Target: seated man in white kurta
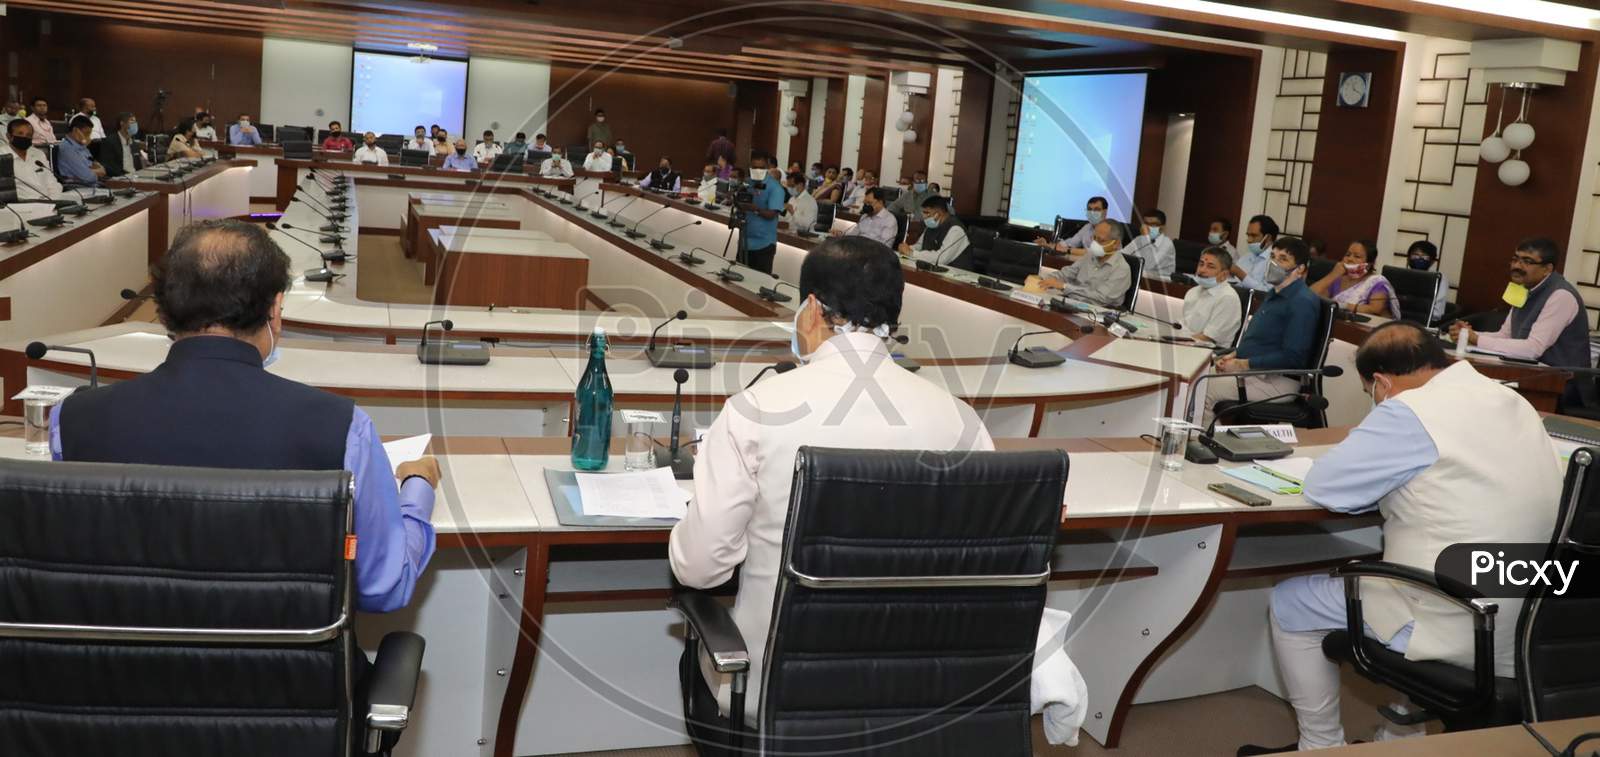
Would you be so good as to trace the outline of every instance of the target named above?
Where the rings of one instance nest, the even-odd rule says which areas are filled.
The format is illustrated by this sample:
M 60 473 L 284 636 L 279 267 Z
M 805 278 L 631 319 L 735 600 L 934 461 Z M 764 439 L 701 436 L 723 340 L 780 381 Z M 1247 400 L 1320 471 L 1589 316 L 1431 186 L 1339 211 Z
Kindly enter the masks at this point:
M 994 443 L 973 409 L 935 384 L 897 366 L 884 344 L 899 318 L 905 281 L 895 253 L 880 243 L 859 236 L 826 239 L 806 256 L 801 268 L 793 350 L 803 366 L 758 383 L 728 401 L 699 446 L 695 467 L 695 498 L 683 520 L 672 531 L 668 555 L 677 580 L 693 588 L 709 588 L 726 582 L 743 563 L 733 616 L 751 656 L 750 681 L 759 682 L 776 587 L 796 452 L 803 445 L 876 449 L 991 450 Z M 713 682 L 720 712 L 728 712 L 730 678 L 717 675 L 702 661 L 703 681 Z M 753 723 L 760 706 L 758 682 L 747 693 L 746 721 Z M 688 681 L 698 702 L 713 695 L 700 680 Z
M 1350 513 L 1379 509 L 1384 518 L 1384 560 L 1433 572 L 1439 553 L 1455 543 L 1544 543 L 1551 538 L 1563 476 L 1556 452 L 1534 407 L 1512 389 L 1477 373 L 1468 361 L 1452 362 L 1437 341 L 1412 322 L 1391 322 L 1371 332 L 1356 354 L 1356 369 L 1376 406 L 1343 442 L 1318 459 L 1305 480 L 1305 497 L 1332 511 Z M 1330 631 L 1347 627 L 1343 581 L 1323 573 L 1290 578 L 1273 588 L 1270 621 L 1275 656 L 1298 721 L 1299 743 L 1280 748 L 1241 747 L 1239 756 L 1340 746 L 1345 743 L 1340 717 L 1338 666 L 1324 656 L 1320 641 Z M 1436 660 L 1471 668 L 1474 648 L 1471 616 L 1440 597 L 1410 586 L 1379 580 L 1362 581 L 1363 617 L 1370 635 L 1412 660 Z M 1496 676 L 1513 676 L 1513 641 L 1522 599 L 1501 599 L 1495 632 Z

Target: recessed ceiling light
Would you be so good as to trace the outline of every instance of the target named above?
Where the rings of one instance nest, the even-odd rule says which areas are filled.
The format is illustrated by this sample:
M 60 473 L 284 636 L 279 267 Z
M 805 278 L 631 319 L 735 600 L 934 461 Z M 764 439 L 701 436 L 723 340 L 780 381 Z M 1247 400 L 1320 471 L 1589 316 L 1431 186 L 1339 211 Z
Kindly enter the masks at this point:
M 430 43 L 412 42 L 407 44 L 407 49 L 416 50 L 424 53 L 435 52 L 438 50 L 438 46 Z

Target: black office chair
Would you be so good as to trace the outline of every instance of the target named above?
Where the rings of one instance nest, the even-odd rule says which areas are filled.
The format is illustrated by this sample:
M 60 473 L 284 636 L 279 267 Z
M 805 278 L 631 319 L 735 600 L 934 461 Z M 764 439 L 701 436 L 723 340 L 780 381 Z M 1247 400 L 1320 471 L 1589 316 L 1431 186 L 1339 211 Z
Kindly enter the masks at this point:
M 1174 239 L 1175 255 L 1174 281 L 1188 281 L 1186 276 L 1196 273 L 1202 252 L 1210 245 L 1181 239 Z
M 286 159 L 310 160 L 313 156 L 313 144 L 309 141 L 294 140 L 290 141 L 286 141 L 281 142 L 283 154 Z
M 832 202 L 817 202 L 818 211 L 816 219 L 813 225 L 813 231 L 820 234 L 830 234 L 837 214 L 837 205 Z
M 54 757 L 100 754 L 153 757 L 178 754 L 252 756 L 387 754 L 410 717 L 425 642 L 413 633 L 391 633 L 384 638 L 370 672 L 354 641 L 352 594 L 352 478 L 348 472 L 252 471 L 0 459 L 0 672 L 0 743 L 7 754 Z
M 1320 257 L 1311 257 L 1308 261 L 1308 269 L 1306 281 L 1308 285 L 1318 282 L 1332 272 L 1336 265 L 1340 265 L 1339 261 L 1336 261 Z
M 1420 271 L 1398 266 L 1384 266 L 1381 273 L 1390 284 L 1399 299 L 1402 318 L 1430 327 L 1436 325 L 1432 316 L 1435 303 L 1446 296 L 1444 290 L 1443 277 L 1438 271 Z
M 1600 613 L 1600 599 L 1581 596 L 1552 597 L 1549 585 L 1536 586 L 1523 603 L 1516 625 L 1515 678 L 1494 676 L 1494 627 L 1500 621 L 1497 604 L 1459 581 L 1418 568 L 1373 560 L 1356 560 L 1334 569 L 1331 574 L 1344 578 L 1349 627 L 1326 635 L 1322 649 L 1331 660 L 1351 663 L 1360 675 L 1405 693 L 1422 710 L 1402 715 L 1385 706 L 1379 712 L 1395 723 L 1409 725 L 1437 719 L 1450 731 L 1600 715 L 1600 626 L 1593 621 Z M 1395 581 L 1445 598 L 1466 612 L 1460 622 L 1474 624 L 1474 661 L 1472 670 L 1437 661 L 1411 661 L 1364 634 L 1360 585 L 1362 577 Z M 1544 557 L 1565 563 L 1600 551 L 1600 485 L 1590 473 L 1600 449 L 1589 447 L 1574 452 L 1569 463 L 1554 530 Z
M 313 130 L 311 127 L 303 126 L 292 126 L 286 125 L 277 128 L 276 135 L 278 143 L 283 143 L 300 141 L 307 142 L 312 142 Z M 265 140 L 264 131 L 263 133 L 263 140 Z
M 271 143 L 275 142 L 276 132 L 276 128 L 273 124 L 263 123 L 254 124 L 260 138 L 263 143 Z
M 1240 323 L 1229 345 L 1230 349 L 1237 349 L 1256 302 L 1258 294 L 1255 289 L 1234 284 L 1230 285 L 1240 299 L 1241 311 Z
M 1126 312 L 1132 312 L 1138 297 L 1145 259 L 1137 255 L 1128 253 L 1122 253 L 1130 268 L 1131 276 L 1131 283 L 1124 295 L 1123 301 L 1119 307 Z
M 496 172 L 523 172 L 524 168 L 524 155 L 521 153 L 503 154 L 495 156 L 491 163 L 490 170 Z
M 400 166 L 423 167 L 428 165 L 429 160 L 432 155 L 432 151 L 405 149 L 400 150 Z
M 701 646 L 720 671 L 734 676 L 730 706 L 736 728 L 713 712 L 696 711 L 692 695 L 685 698 L 688 731 L 703 754 L 759 754 L 1030 755 L 1029 678 L 1068 472 L 1068 454 L 1060 450 L 999 453 L 859 450 L 802 447 L 797 455 L 772 625 L 766 647 L 758 730 L 749 733 L 743 720 L 749 653 L 725 606 L 705 592 L 681 592 L 671 603 L 687 617 L 685 682 L 702 687 L 698 662 Z
M 1242 382 L 1238 385 L 1238 401 L 1220 401 L 1213 407 L 1213 417 L 1237 425 L 1251 425 L 1287 423 L 1304 428 L 1325 428 L 1327 424 L 1327 402 L 1323 390 L 1323 376 L 1315 375 L 1300 378 L 1299 396 L 1288 400 L 1257 405 L 1237 410 L 1236 408 L 1248 402 Z M 1318 320 L 1313 338 L 1314 359 L 1307 368 L 1325 366 L 1331 344 L 1337 306 L 1331 300 L 1320 300 Z
M 402 150 L 407 138 L 398 134 L 383 134 L 377 136 L 375 140 L 375 145 L 381 149 L 392 155 L 396 155 Z
M 894 245 L 896 248 L 906 240 L 909 224 L 907 217 L 896 213 L 892 213 L 896 219 L 897 229 Z

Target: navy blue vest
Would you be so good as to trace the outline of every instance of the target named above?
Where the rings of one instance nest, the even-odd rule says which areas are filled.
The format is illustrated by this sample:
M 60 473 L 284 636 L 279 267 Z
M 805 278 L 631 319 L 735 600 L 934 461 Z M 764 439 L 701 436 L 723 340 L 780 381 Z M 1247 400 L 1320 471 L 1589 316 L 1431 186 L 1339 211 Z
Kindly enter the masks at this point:
M 180 340 L 172 344 L 165 362 L 147 375 L 70 396 L 58 412 L 64 460 L 271 470 L 335 470 L 344 468 L 345 444 L 353 413 L 354 401 L 267 373 L 262 367 L 260 352 L 250 343 L 223 336 L 198 336 Z

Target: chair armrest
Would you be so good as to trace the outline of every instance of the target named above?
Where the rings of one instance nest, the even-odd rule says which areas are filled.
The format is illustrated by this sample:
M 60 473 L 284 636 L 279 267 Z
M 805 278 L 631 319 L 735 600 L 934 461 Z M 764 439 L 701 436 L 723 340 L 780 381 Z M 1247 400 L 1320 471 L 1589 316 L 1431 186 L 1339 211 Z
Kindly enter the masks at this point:
M 668 605 L 683 614 L 693 633 L 699 637 L 711 659 L 715 670 L 720 673 L 735 673 L 749 671 L 749 656 L 746 644 L 728 609 L 711 594 L 698 591 L 683 591 L 674 595 Z
M 391 632 L 382 639 L 367 684 L 366 699 L 369 706 L 366 721 L 370 740 L 373 734 L 382 731 L 402 731 L 407 725 L 418 682 L 425 646 L 425 640 L 417 634 L 406 632 Z
M 1346 579 L 1359 578 L 1376 578 L 1402 582 L 1425 589 L 1448 600 L 1474 615 L 1478 622 L 1497 613 L 1499 604 L 1483 598 L 1482 593 L 1455 579 L 1410 566 L 1376 560 L 1354 560 L 1331 569 L 1332 576 Z M 1347 587 L 1352 583 L 1346 580 Z

